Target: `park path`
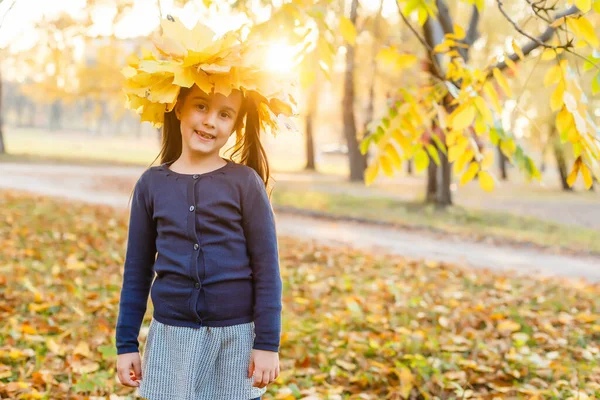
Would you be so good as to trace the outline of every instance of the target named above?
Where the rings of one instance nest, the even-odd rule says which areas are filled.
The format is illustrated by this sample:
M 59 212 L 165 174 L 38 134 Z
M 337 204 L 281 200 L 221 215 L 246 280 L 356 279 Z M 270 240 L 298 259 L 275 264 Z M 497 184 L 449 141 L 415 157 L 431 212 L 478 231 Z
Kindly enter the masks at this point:
M 548 253 L 533 249 L 466 241 L 449 235 L 432 234 L 376 225 L 311 217 L 277 210 L 276 214 L 278 235 L 317 240 L 321 244 L 348 246 L 376 252 L 401 255 L 411 259 L 426 259 L 454 263 L 475 268 L 506 271 L 511 270 L 519 274 L 537 274 L 547 276 L 559 276 L 577 279 L 581 278 L 600 283 L 600 257 L 581 257 Z M 116 167 L 55 164 L 43 164 L 9 163 L 0 163 L 0 189 L 13 189 L 98 204 L 103 204 L 123 209 L 128 206 L 129 196 L 133 184 L 143 171 L 143 167 Z M 129 182 L 126 187 L 116 187 L 105 184 L 112 179 L 116 182 Z

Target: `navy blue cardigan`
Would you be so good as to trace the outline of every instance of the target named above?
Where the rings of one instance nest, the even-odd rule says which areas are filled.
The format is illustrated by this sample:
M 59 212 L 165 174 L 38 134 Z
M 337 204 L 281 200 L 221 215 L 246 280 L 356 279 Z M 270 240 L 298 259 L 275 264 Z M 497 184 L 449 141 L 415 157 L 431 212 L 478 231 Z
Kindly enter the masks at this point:
M 279 269 L 278 246 L 273 212 L 263 181 L 252 168 L 227 160 L 227 165 L 203 174 L 183 174 L 170 170 L 167 163 L 147 169 L 136 182 L 131 207 L 128 237 L 116 333 L 117 354 L 139 351 L 138 335 L 146 309 L 149 292 L 154 308 L 153 319 L 168 325 L 198 328 L 202 326 L 219 327 L 251 322 L 255 323 L 255 337 L 253 348 L 278 352 L 280 340 L 282 301 L 282 282 Z

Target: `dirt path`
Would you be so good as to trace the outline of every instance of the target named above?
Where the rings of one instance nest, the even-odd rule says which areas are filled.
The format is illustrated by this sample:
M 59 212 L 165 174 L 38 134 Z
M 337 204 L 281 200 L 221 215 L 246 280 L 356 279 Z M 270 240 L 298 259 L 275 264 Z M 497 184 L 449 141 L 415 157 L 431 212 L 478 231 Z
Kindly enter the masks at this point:
M 529 274 L 556 275 L 573 278 L 583 278 L 600 283 L 600 257 L 577 257 L 545 253 L 530 249 L 520 249 L 508 246 L 495 246 L 483 243 L 468 242 L 451 237 L 435 237 L 421 232 L 417 233 L 379 226 L 349 222 L 333 221 L 277 212 L 277 230 L 280 235 L 316 240 L 324 244 L 350 246 L 380 252 L 394 253 L 411 258 L 423 258 L 460 264 L 477 268 L 488 268 L 494 270 L 513 270 L 518 273 Z M 0 168 L 0 189 L 15 189 L 99 204 L 105 204 L 119 208 L 127 208 L 130 188 L 117 188 L 113 191 L 99 190 L 105 180 L 115 177 L 130 177 L 134 182 L 144 169 L 137 167 L 107 167 L 43 164 L 1 163 Z

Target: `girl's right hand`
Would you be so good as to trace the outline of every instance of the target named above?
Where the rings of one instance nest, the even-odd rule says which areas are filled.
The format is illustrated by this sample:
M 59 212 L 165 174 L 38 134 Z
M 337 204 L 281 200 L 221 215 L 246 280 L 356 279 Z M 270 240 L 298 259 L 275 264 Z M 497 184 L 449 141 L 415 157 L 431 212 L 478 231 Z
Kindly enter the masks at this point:
M 121 384 L 125 386 L 138 387 L 142 378 L 141 364 L 141 360 L 139 352 L 134 352 L 130 353 L 125 353 L 117 356 L 117 368 L 118 378 Z

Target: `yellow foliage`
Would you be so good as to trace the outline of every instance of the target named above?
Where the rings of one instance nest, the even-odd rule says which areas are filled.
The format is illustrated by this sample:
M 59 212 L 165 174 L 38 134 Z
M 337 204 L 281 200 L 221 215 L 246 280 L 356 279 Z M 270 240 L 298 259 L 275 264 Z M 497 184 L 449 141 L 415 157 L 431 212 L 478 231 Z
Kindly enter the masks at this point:
M 563 80 L 561 80 L 556 87 L 551 96 L 550 102 L 550 106 L 552 110 L 552 111 L 556 111 L 562 107 L 564 103 L 563 99 L 563 95 L 565 90 L 565 84 Z
M 581 167 L 580 167 L 582 175 L 584 180 L 585 186 L 588 190 L 592 187 L 593 181 L 592 175 L 590 169 L 583 163 L 581 163 Z
M 454 111 L 450 116 L 451 125 L 454 130 L 462 130 L 466 128 L 471 125 L 475 116 L 475 109 L 472 103 L 468 102 L 458 107 Z
M 375 162 L 373 162 L 368 166 L 367 167 L 365 171 L 365 185 L 370 186 L 373 182 L 377 176 L 379 171 L 379 164 L 376 160 Z
M 420 148 L 420 149 L 416 151 L 414 158 L 416 172 L 420 172 L 428 167 L 430 161 L 428 156 L 426 152 L 423 148 Z
M 493 74 L 496 80 L 505 93 L 507 97 L 512 97 L 512 92 L 509 85 L 501 71 L 497 68 L 493 68 Z
M 390 143 L 389 143 L 385 146 L 384 150 L 387 155 L 395 168 L 400 169 L 402 165 L 402 160 L 395 147 Z
M 494 186 L 494 181 L 490 174 L 488 172 L 484 171 L 479 171 L 478 178 L 479 183 L 482 189 L 486 190 L 486 191 L 490 192 L 493 190 Z
M 590 11 L 592 4 L 592 0 L 574 0 L 574 3 L 580 11 L 581 10 L 583 13 L 587 13 L 589 11 Z
M 347 18 L 345 16 L 341 16 L 339 26 L 340 32 L 345 41 L 349 43 L 353 47 L 356 43 L 357 32 L 355 27 L 351 21 Z
M 479 169 L 479 164 L 476 162 L 471 162 L 467 170 L 462 176 L 460 180 L 460 186 L 462 186 L 466 184 L 473 179 L 476 175 Z
M 548 87 L 562 80 L 562 72 L 560 66 L 557 64 L 548 69 L 548 70 L 545 75 L 544 80 L 544 87 Z
M 385 154 L 381 154 L 378 158 L 379 164 L 385 175 L 389 177 L 393 176 L 393 170 L 392 163 L 388 155 L 384 153 Z
M 567 25 L 575 35 L 580 39 L 584 40 L 588 43 L 593 47 L 598 47 L 599 43 L 599 40 L 595 32 L 592 23 L 588 19 L 583 16 L 571 16 L 566 18 Z
M 158 127 L 162 126 L 165 112 L 174 108 L 181 87 L 190 87 L 194 84 L 208 94 L 213 90 L 227 96 L 235 89 L 243 90 L 246 95 L 251 96 L 258 102 L 262 128 L 269 130 L 274 134 L 279 128 L 294 129 L 289 120 L 284 120 L 286 116 L 294 115 L 297 104 L 294 98 L 295 82 L 268 72 L 262 67 L 269 49 L 269 44 L 253 38 L 242 42 L 235 30 L 218 37 L 206 26 L 199 22 L 190 30 L 176 17 L 170 15 L 161 21 L 162 32 L 160 36 L 153 37 L 154 46 L 163 59 L 156 58 L 151 51 L 143 49 L 141 62 L 135 55 L 128 58 L 129 67 L 136 69 L 136 75 L 129 69 L 125 69 L 126 80 L 124 90 L 129 99 L 128 105 L 142 116 L 142 121 L 147 121 Z M 137 96 L 136 102 L 132 102 L 132 95 Z
M 579 159 L 574 163 L 574 164 L 571 172 L 567 178 L 567 184 L 571 187 L 573 186 L 577 178 L 581 163 Z
M 523 60 L 525 56 L 524 55 L 521 49 L 517 44 L 514 39 L 513 39 L 511 43 L 513 49 L 520 59 Z

